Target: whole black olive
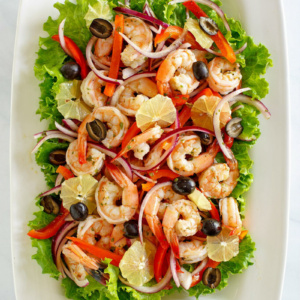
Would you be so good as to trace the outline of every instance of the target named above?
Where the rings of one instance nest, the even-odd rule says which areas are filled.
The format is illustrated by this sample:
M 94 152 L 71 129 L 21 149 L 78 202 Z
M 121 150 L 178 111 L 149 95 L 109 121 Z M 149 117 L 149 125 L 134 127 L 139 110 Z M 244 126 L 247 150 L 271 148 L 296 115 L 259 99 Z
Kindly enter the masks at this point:
M 70 209 L 70 213 L 73 219 L 77 221 L 83 221 L 87 218 L 88 214 L 88 210 L 87 206 L 83 203 L 82 202 L 78 202 L 78 203 L 71 205 Z
M 221 273 L 219 269 L 217 268 L 213 268 L 209 267 L 204 271 L 202 279 L 204 285 L 205 285 L 211 288 L 212 289 L 216 288 L 219 284 L 221 280 Z
M 138 221 L 136 220 L 131 220 L 124 223 L 124 236 L 130 239 L 133 238 L 137 238 L 139 236 L 138 225 Z
M 104 39 L 108 38 L 112 34 L 113 30 L 113 27 L 111 23 L 104 19 L 98 18 L 93 20 L 89 28 L 89 29 L 92 34 L 93 35 L 99 38 Z
M 205 63 L 201 61 L 196 61 L 198 62 L 194 62 L 192 66 L 193 72 L 196 79 L 196 80 L 200 81 L 208 78 L 209 74 L 207 67 Z
M 238 117 L 231 119 L 226 125 L 225 129 L 227 134 L 231 137 L 234 138 L 236 138 L 242 133 L 243 129 L 242 125 L 241 124 L 242 119 Z
M 200 17 L 199 22 L 199 24 L 202 30 L 209 35 L 211 35 L 212 36 L 217 34 L 219 30 L 219 29 L 216 23 L 211 19 L 207 17 Z
M 60 210 L 59 204 L 58 204 L 52 196 L 48 195 L 48 196 L 43 197 L 40 203 L 40 205 L 44 207 L 44 211 L 48 214 L 58 214 Z
M 177 194 L 184 195 L 188 195 L 192 193 L 195 189 L 196 186 L 195 181 L 188 177 L 181 176 L 174 179 L 172 184 L 172 188 Z
M 206 146 L 210 145 L 213 141 L 213 136 L 209 134 L 202 132 L 196 132 L 197 134 L 200 138 L 202 144 Z
M 66 162 L 66 151 L 61 149 L 57 150 L 55 150 L 50 153 L 49 155 L 49 159 L 50 163 L 54 164 L 55 165 L 64 165 Z
M 75 79 L 80 76 L 81 69 L 79 65 L 75 62 L 67 62 L 61 67 L 60 71 L 64 77 L 65 78 L 69 80 L 71 80 Z
M 221 223 L 218 221 L 214 219 L 210 218 L 207 218 L 203 220 L 201 232 L 202 231 L 205 235 L 210 236 L 215 236 L 219 234 L 221 232 L 222 228 Z
M 86 128 L 89 135 L 92 139 L 96 141 L 100 141 L 106 138 L 107 132 L 107 130 L 105 124 L 100 121 L 101 120 L 96 119 L 95 120 L 86 124 Z

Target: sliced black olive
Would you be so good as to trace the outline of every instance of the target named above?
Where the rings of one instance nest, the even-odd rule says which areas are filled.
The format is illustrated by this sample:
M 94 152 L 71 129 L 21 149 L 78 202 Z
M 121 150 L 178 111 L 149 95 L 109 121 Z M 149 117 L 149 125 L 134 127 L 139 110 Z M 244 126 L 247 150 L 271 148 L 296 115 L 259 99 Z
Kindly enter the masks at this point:
M 217 34 L 219 30 L 219 29 L 216 23 L 211 19 L 207 17 L 200 17 L 199 22 L 199 24 L 202 30 L 209 35 L 211 35 L 212 36 Z
M 48 196 L 43 197 L 40 203 L 44 208 L 44 211 L 48 214 L 58 214 L 60 210 L 60 208 L 58 204 L 52 196 L 48 195 Z
M 211 288 L 212 289 L 216 288 L 219 284 L 221 280 L 221 273 L 219 269 L 217 268 L 213 268 L 209 267 L 204 271 L 202 280 L 204 285 L 205 285 Z
M 65 79 L 71 80 L 75 79 L 80 76 L 81 69 L 79 65 L 75 62 L 68 62 L 62 66 L 60 70 Z
M 83 221 L 87 218 L 88 214 L 88 210 L 87 206 L 83 203 L 82 202 L 78 202 L 78 203 L 71 205 L 70 209 L 70 213 L 73 219 L 77 221 Z
M 107 280 L 109 279 L 109 275 L 105 273 L 104 272 L 104 271 L 107 266 L 100 266 L 99 269 L 95 270 L 94 269 L 90 269 L 87 267 L 85 267 L 86 272 L 95 279 L 95 280 L 103 285 L 106 285 Z
M 49 160 L 52 164 L 57 165 L 62 165 L 66 163 L 66 151 L 61 149 L 57 150 L 55 150 L 50 153 L 49 156 Z
M 102 39 L 105 39 L 112 35 L 113 30 L 113 27 L 111 23 L 104 19 L 98 18 L 93 20 L 89 28 L 90 32 L 95 36 Z
M 221 232 L 222 228 L 221 223 L 218 221 L 214 219 L 210 218 L 207 218 L 203 220 L 201 232 L 202 231 L 205 235 L 210 236 L 215 236 L 219 234 Z
M 124 236 L 130 239 L 133 238 L 137 238 L 139 236 L 138 225 L 138 221 L 136 220 L 131 220 L 124 223 Z
M 202 144 L 206 146 L 210 145 L 213 141 L 213 136 L 209 134 L 202 132 L 196 132 L 197 134 L 200 138 Z
M 107 130 L 105 124 L 103 123 L 99 120 L 95 119 L 95 120 L 86 124 L 86 128 L 89 135 L 92 139 L 96 141 L 100 141 L 106 138 Z
M 231 137 L 234 138 L 236 138 L 242 133 L 243 129 L 242 125 L 241 124 L 242 119 L 238 117 L 231 119 L 226 125 L 225 129 L 227 134 Z
M 174 179 L 172 184 L 172 188 L 177 194 L 184 195 L 188 195 L 192 193 L 195 189 L 196 186 L 195 181 L 188 177 L 181 176 L 179 177 Z
M 192 66 L 193 72 L 196 79 L 196 80 L 200 81 L 208 78 L 209 74 L 207 67 L 205 63 L 201 61 L 196 61 L 198 62 L 194 62 Z

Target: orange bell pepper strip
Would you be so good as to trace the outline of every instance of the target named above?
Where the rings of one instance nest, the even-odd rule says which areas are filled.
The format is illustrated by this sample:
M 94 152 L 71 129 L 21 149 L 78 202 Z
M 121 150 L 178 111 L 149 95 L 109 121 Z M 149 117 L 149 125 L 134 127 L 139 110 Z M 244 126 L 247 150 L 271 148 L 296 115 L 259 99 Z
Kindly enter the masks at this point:
M 202 279 L 203 274 L 206 269 L 212 267 L 210 268 L 215 268 L 221 263 L 219 262 L 214 261 L 210 259 L 209 259 L 206 265 L 199 273 L 194 275 L 192 278 L 192 282 L 190 288 L 194 286 L 199 283 Z
M 116 254 L 109 251 L 96 246 L 90 244 L 80 239 L 73 237 L 67 237 L 68 239 L 72 241 L 79 247 L 83 250 L 86 251 L 100 259 L 103 260 L 106 258 L 112 259 L 111 264 L 118 267 L 120 262 L 122 258 L 122 256 Z
M 66 45 L 67 48 L 72 55 L 73 58 L 80 67 L 81 71 L 80 72 L 82 80 L 86 78 L 89 72 L 89 68 L 86 61 L 84 56 L 79 48 L 73 40 L 65 36 L 64 37 Z M 59 37 L 58 35 L 54 35 L 53 37 L 52 35 L 52 39 L 58 42 L 59 42 Z
M 124 16 L 120 14 L 121 15 L 116 15 L 115 20 L 115 29 L 116 27 L 114 34 L 113 46 L 111 62 L 111 66 L 109 72 L 109 76 L 110 78 L 117 79 L 120 65 L 122 48 L 123 44 L 123 39 L 121 35 L 119 35 L 119 32 L 123 33 L 124 31 Z M 105 89 L 104 92 L 105 95 L 111 97 L 114 93 L 116 86 L 116 84 L 112 83 L 106 83 Z
M 175 107 L 181 106 L 185 104 L 186 104 L 186 103 L 189 99 L 189 95 L 177 95 L 171 98 L 173 103 Z
M 236 60 L 236 56 L 232 48 L 229 44 L 225 37 L 223 35 L 220 30 L 219 30 L 217 34 L 209 37 L 211 37 L 211 38 L 215 43 L 221 52 L 221 54 L 230 62 L 234 64 Z M 186 8 L 194 14 L 198 19 L 201 17 L 208 17 L 206 13 L 193 1 L 187 1 L 183 3 L 183 4 Z
M 57 168 L 56 173 L 62 174 L 61 175 L 65 178 L 63 179 L 67 180 L 74 177 L 74 174 L 71 172 L 73 171 L 71 171 L 65 167 L 61 165 Z
M 242 241 L 248 233 L 248 230 L 244 230 L 240 233 L 239 237 L 240 241 Z
M 64 224 L 66 222 L 65 219 L 69 214 L 69 211 L 66 209 L 61 205 L 59 215 L 51 222 L 48 225 L 41 229 L 36 230 L 34 229 L 30 230 L 27 234 L 29 236 L 33 238 L 40 239 L 47 239 L 53 237 Z
M 157 180 L 157 179 L 165 177 L 171 180 L 173 180 L 178 177 L 179 177 L 179 175 L 172 171 L 167 169 L 161 169 L 159 170 L 150 172 L 149 175 L 152 180 Z M 142 184 L 142 189 L 145 191 L 149 191 L 155 184 L 156 183 L 148 182 L 146 184 Z
M 182 34 L 183 30 L 183 28 L 176 26 L 169 26 L 169 27 L 161 31 L 161 33 L 156 35 L 154 42 L 155 46 L 161 42 L 168 40 L 170 38 L 174 39 L 178 39 L 181 34 Z M 192 49 L 204 50 L 196 40 L 191 32 L 188 32 L 185 38 L 184 42 L 186 43 L 190 43 Z

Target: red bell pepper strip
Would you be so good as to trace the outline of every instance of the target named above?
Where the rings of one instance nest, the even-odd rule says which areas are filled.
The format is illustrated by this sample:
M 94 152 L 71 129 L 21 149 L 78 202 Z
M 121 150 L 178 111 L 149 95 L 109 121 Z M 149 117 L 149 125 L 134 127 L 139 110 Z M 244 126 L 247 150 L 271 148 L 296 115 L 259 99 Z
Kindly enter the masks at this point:
M 234 142 L 234 138 L 233 138 L 226 134 L 228 133 L 224 132 L 224 143 L 225 143 L 227 147 L 231 148 L 232 147 Z
M 172 101 L 175 107 L 176 107 L 186 104 L 186 103 L 189 99 L 189 95 L 177 95 L 173 97 L 172 96 Z
M 51 222 L 48 225 L 41 229 L 36 230 L 34 229 L 30 230 L 27 234 L 29 236 L 33 238 L 40 239 L 47 239 L 54 236 L 65 222 L 66 222 L 65 219 L 68 215 L 69 213 L 70 212 L 66 209 L 61 205 L 59 215 Z
M 87 64 L 86 60 L 84 56 L 79 48 L 73 40 L 65 36 L 64 37 L 65 41 L 67 49 L 68 49 L 72 56 L 72 57 L 80 67 L 81 69 L 81 76 L 82 80 L 86 78 L 89 72 L 89 68 Z M 53 37 L 52 35 L 52 39 L 59 42 L 59 37 L 58 35 L 54 35 Z
M 67 180 L 74 177 L 74 174 L 71 172 L 73 171 L 71 171 L 65 167 L 61 165 L 57 168 L 56 173 L 60 173 L 64 178 L 66 180 Z
M 209 259 L 207 264 L 206 265 L 199 273 L 194 275 L 192 278 L 192 282 L 190 288 L 194 286 L 199 283 L 202 279 L 203 274 L 206 269 L 210 267 L 212 268 L 216 268 L 220 263 L 221 262 L 212 261 L 214 260 Z
M 178 177 L 179 177 L 179 175 L 172 171 L 167 169 L 159 169 L 161 170 L 153 171 L 152 171 L 148 173 L 151 179 L 153 180 L 157 180 L 157 179 L 165 177 L 169 179 L 169 180 L 173 180 Z M 142 184 L 142 189 L 145 191 L 149 191 L 155 184 L 156 183 L 148 182 L 146 184 Z
M 155 47 L 158 43 L 165 41 L 170 38 L 174 39 L 178 39 L 181 34 L 182 34 L 183 30 L 183 28 L 176 26 L 170 26 L 164 30 L 162 30 L 160 34 L 157 34 L 154 40 Z M 195 39 L 195 38 L 192 33 L 188 31 L 184 41 L 185 43 L 189 43 L 191 44 L 191 48 L 194 49 L 203 50 L 203 49 L 200 45 Z
M 119 32 L 123 33 L 124 31 L 124 15 L 119 14 L 121 15 L 116 15 L 115 20 L 115 29 L 116 27 L 114 34 L 113 46 L 111 62 L 111 66 L 109 72 L 109 77 L 115 79 L 117 79 L 120 65 L 122 48 L 123 44 L 123 39 Z M 105 95 L 111 97 L 114 93 L 116 85 L 117 84 L 111 83 L 106 83 L 105 89 L 104 92 Z
M 236 56 L 233 50 L 226 39 L 223 35 L 220 30 L 219 30 L 217 34 L 209 37 L 211 37 L 211 38 L 215 43 L 221 52 L 221 54 L 230 62 L 234 64 L 236 60 Z M 193 1 L 187 1 L 182 4 L 189 10 L 199 19 L 201 17 L 208 17 L 206 13 Z
M 160 282 L 163 277 L 163 269 L 166 264 L 166 255 L 169 248 L 164 248 L 160 245 L 159 245 L 156 252 L 154 260 L 154 276 L 158 284 L 158 282 Z
M 212 201 L 209 200 L 211 205 L 211 208 L 210 213 L 212 218 L 218 221 L 220 221 L 220 216 L 218 210 L 212 202 Z
M 77 246 L 93 255 L 102 260 L 103 260 L 106 258 L 112 259 L 111 264 L 118 267 L 120 262 L 122 258 L 122 256 L 116 254 L 109 251 L 96 246 L 90 244 L 80 239 L 73 237 L 66 237 L 70 240 L 74 242 Z

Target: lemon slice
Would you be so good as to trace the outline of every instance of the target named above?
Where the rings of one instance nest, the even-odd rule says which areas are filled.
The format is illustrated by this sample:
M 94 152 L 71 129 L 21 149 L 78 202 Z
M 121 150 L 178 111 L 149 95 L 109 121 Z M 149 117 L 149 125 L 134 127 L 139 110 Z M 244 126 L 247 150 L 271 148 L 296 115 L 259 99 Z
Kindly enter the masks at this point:
M 176 118 L 176 109 L 172 101 L 169 97 L 163 96 L 158 94 L 154 97 L 142 103 L 136 114 L 136 118 L 137 126 L 143 131 L 147 130 L 148 128 L 152 127 L 156 124 L 163 128 L 173 124 Z
M 56 97 L 57 103 L 58 103 L 57 107 L 59 112 L 66 118 L 76 119 L 82 121 L 87 115 L 91 113 L 90 109 L 81 99 L 81 93 L 80 89 L 81 81 L 77 80 L 61 83 L 59 87 L 60 90 Z
M 71 205 L 81 202 L 86 205 L 90 215 L 94 211 L 96 207 L 95 196 L 95 192 L 98 181 L 88 174 L 84 174 L 77 177 L 71 178 L 63 182 L 60 196 L 63 202 L 64 207 L 69 210 Z
M 202 96 L 195 102 L 192 108 L 191 113 L 191 117 L 193 121 L 194 125 L 205 128 L 209 130 L 214 131 L 213 122 L 213 115 L 216 107 L 221 99 L 215 96 Z M 220 125 L 222 129 L 231 118 L 231 113 L 229 104 L 225 103 L 220 114 Z
M 112 21 L 113 19 L 113 15 L 109 6 L 108 2 L 104 0 L 100 0 L 102 1 L 99 1 L 95 4 L 93 6 L 89 5 L 88 7 L 88 11 L 85 16 L 84 18 L 86 22 L 86 26 L 89 28 L 90 25 L 94 19 L 99 18 L 105 19 L 109 21 Z
M 235 235 L 230 236 L 230 234 L 231 230 L 227 228 L 223 228 L 220 234 L 216 236 L 208 236 L 207 239 L 207 246 L 208 257 L 213 260 L 219 262 L 228 261 L 239 253 L 239 236 Z
M 125 253 L 123 257 L 120 262 L 119 267 L 121 271 L 122 276 L 127 279 L 129 283 L 134 285 L 141 286 L 146 283 L 150 281 L 154 276 L 154 259 L 156 251 L 156 247 L 152 243 L 145 241 L 142 246 L 141 241 L 135 241 L 129 249 Z
M 190 18 L 188 18 L 184 26 L 184 28 L 191 32 L 195 38 L 198 43 L 205 49 L 207 49 L 211 47 L 213 43 L 213 41 L 210 37 L 209 35 L 208 35 L 201 29 L 199 24 L 197 20 Z

